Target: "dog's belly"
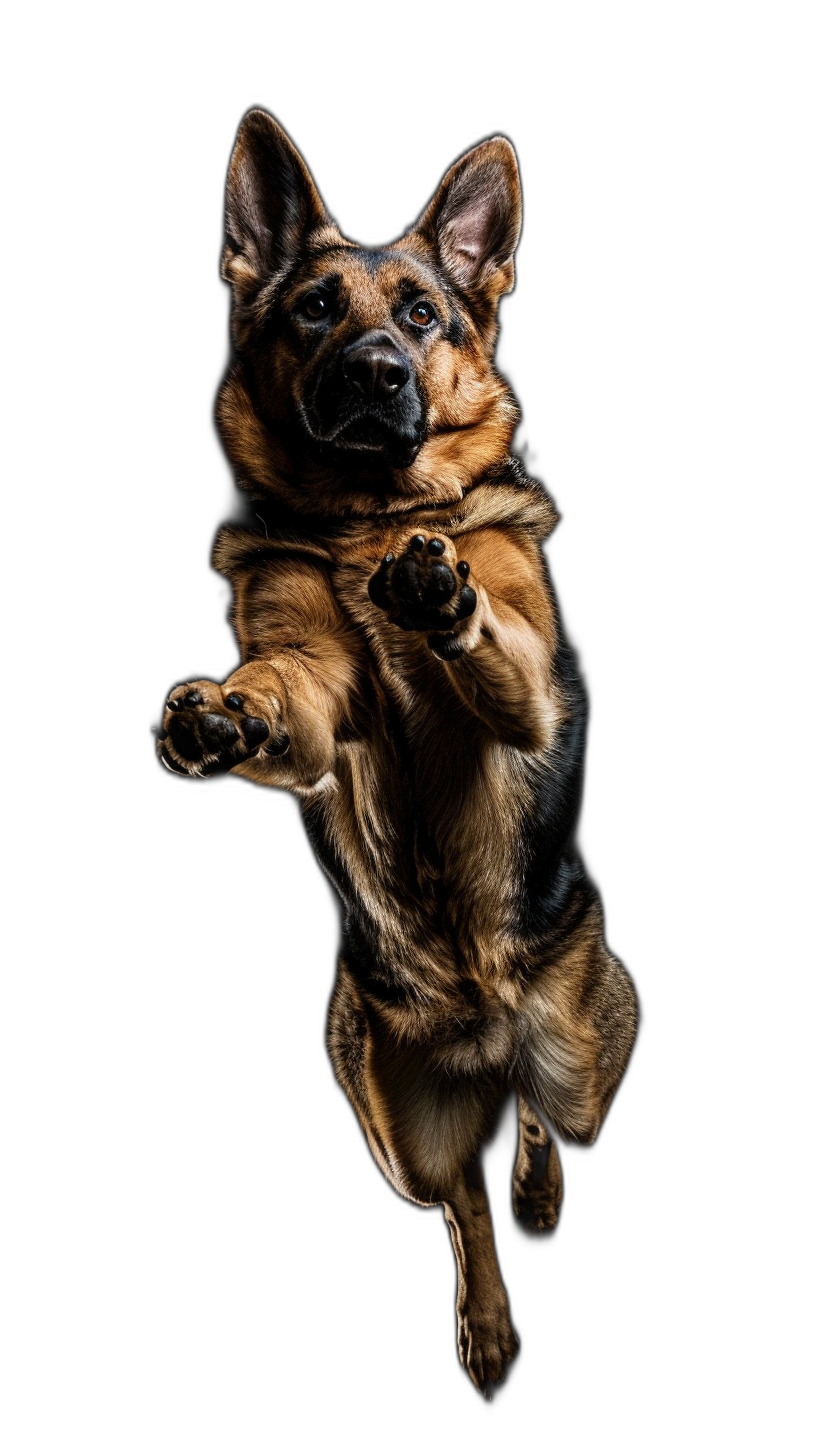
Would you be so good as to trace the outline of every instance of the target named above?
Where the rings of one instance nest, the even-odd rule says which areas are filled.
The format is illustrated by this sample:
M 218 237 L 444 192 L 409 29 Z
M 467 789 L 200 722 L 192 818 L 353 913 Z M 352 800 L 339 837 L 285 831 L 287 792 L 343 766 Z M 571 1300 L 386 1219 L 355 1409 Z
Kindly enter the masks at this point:
M 336 769 L 301 797 L 305 824 L 317 857 L 343 899 L 347 913 L 372 958 L 397 974 L 460 979 L 472 973 L 484 987 L 497 992 L 519 950 L 519 899 L 525 883 L 524 816 L 529 806 L 523 778 L 513 763 L 513 750 L 498 750 L 488 763 L 471 763 L 448 774 L 435 762 L 432 773 L 419 763 L 409 778 L 391 756 L 366 743 L 345 744 Z
M 367 744 L 341 758 L 339 769 L 303 799 L 304 816 L 317 856 L 341 895 L 345 908 L 341 958 L 390 1047 L 412 1048 L 430 1073 L 435 1068 L 446 1088 L 448 1076 L 489 1081 L 502 1091 L 517 1083 L 564 1128 L 583 1137 L 594 1124 L 585 1104 L 593 1089 L 596 1032 L 583 1026 L 582 995 L 598 980 L 602 931 L 588 917 L 596 897 L 577 854 L 560 852 L 539 821 L 538 844 L 530 824 L 539 804 L 523 791 L 528 783 L 508 753 L 494 756 L 489 777 L 468 764 L 468 794 L 452 776 L 453 797 L 429 799 L 422 772 L 415 773 L 416 798 L 405 795 L 406 778 L 376 778 L 376 756 Z
M 332 835 L 316 836 L 312 818 L 309 832 L 319 862 L 340 895 L 344 908 L 344 940 L 350 939 L 366 962 L 400 983 L 458 986 L 463 979 L 492 986 L 503 979 L 518 944 L 509 927 L 512 917 L 512 904 L 500 909 L 494 901 L 489 914 L 471 889 L 451 882 L 445 875 L 434 871 L 425 858 L 418 866 L 406 865 L 398 855 L 380 857 L 375 866 L 367 863 L 356 845 L 339 847 Z

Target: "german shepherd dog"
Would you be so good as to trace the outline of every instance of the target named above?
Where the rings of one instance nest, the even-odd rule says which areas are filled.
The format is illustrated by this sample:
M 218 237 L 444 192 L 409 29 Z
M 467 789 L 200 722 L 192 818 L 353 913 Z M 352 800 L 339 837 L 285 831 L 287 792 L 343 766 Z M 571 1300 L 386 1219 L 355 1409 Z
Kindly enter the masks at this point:
M 159 758 L 174 773 L 201 778 L 225 771 L 298 794 L 311 844 L 344 905 L 339 969 L 328 1017 L 328 1052 L 380 1168 L 398 1192 L 421 1205 L 443 1205 L 458 1268 L 458 1346 L 461 1362 L 479 1390 L 489 1395 L 518 1349 L 494 1243 L 479 1154 L 509 1093 L 518 1100 L 518 1150 L 513 1179 L 514 1212 L 529 1230 L 551 1230 L 558 1217 L 563 1181 L 551 1129 L 586 1144 L 594 1141 L 627 1062 L 636 1032 L 637 1004 L 631 980 L 605 944 L 601 904 L 575 849 L 587 707 L 573 652 L 565 640 L 541 547 L 558 518 L 549 497 L 510 453 L 518 408 L 493 363 L 499 298 L 511 288 L 522 213 L 515 151 L 502 136 L 482 142 L 451 167 L 416 225 L 396 242 L 375 251 L 348 241 L 332 221 L 298 152 L 270 114 L 253 109 L 240 125 L 228 173 L 223 274 L 232 286 L 233 357 L 216 408 L 223 443 L 259 523 L 220 529 L 213 562 L 232 584 L 241 666 L 223 683 L 188 680 L 171 692 L 159 733 Z

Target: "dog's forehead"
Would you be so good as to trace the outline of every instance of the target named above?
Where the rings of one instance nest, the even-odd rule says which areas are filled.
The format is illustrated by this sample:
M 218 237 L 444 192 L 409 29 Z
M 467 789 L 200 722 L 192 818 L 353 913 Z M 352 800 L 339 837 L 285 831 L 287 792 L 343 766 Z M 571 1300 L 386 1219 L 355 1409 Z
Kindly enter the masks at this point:
M 381 248 L 366 248 L 359 245 L 344 243 L 322 248 L 310 255 L 305 270 L 313 282 L 325 277 L 338 278 L 341 287 L 358 298 L 373 303 L 384 296 L 394 299 L 424 290 L 440 291 L 442 280 L 429 259 L 425 258 L 419 248 L 394 245 Z

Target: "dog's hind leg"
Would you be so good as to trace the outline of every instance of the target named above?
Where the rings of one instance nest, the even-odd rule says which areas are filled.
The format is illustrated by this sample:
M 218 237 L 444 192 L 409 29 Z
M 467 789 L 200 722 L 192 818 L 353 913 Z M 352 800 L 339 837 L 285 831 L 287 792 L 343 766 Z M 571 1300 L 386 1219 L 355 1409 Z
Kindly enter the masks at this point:
M 490 1212 L 478 1151 L 492 1128 L 502 1095 L 497 1089 L 436 1072 L 427 1064 L 428 1048 L 400 1046 L 385 1034 L 371 1003 L 364 999 L 342 961 L 329 1013 L 328 1046 L 335 1071 L 356 1112 L 376 1162 L 394 1188 L 405 1197 L 424 1206 L 442 1205 L 451 1236 L 458 1274 L 457 1301 L 458 1347 L 461 1363 L 477 1388 L 488 1397 L 501 1381 L 520 1344 L 510 1319 L 509 1303 L 497 1261 Z
M 445 1217 L 450 1231 L 458 1273 L 457 1304 L 458 1346 L 460 1361 L 478 1389 L 489 1398 L 493 1388 L 501 1382 L 519 1347 L 519 1341 L 511 1322 L 508 1299 L 497 1262 L 490 1212 L 480 1159 L 476 1158 L 457 1177 L 443 1202 Z
M 552 1231 L 557 1222 L 563 1195 L 563 1179 L 558 1151 L 554 1139 L 550 1136 L 542 1118 L 523 1095 L 518 1096 L 518 1149 L 513 1178 L 513 1207 L 516 1218 L 530 1232 Z

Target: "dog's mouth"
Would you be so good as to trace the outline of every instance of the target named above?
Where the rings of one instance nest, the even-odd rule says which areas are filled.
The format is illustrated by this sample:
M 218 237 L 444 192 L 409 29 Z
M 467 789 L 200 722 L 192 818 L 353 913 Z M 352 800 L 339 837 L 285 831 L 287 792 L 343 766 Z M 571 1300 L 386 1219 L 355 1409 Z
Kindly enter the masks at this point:
M 363 410 L 355 413 L 338 424 L 334 430 L 324 438 L 324 442 L 339 450 L 380 454 L 395 468 L 407 468 L 416 458 L 426 435 L 418 422 L 412 427 L 406 428 L 391 420 L 383 418 L 376 412 Z

